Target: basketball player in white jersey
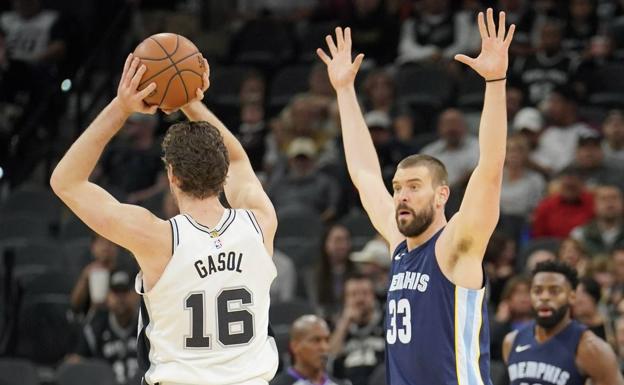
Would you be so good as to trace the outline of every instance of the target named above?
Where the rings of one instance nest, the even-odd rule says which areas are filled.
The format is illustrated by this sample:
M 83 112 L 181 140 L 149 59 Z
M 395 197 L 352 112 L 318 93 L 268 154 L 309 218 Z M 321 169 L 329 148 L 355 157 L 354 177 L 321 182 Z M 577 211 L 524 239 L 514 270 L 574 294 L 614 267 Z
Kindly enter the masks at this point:
M 268 334 L 269 288 L 277 272 L 271 258 L 277 222 L 274 209 L 257 178 L 241 145 L 216 117 L 209 112 L 199 100 L 203 95 L 202 89 L 197 91 L 197 100 L 182 109 L 190 119 L 199 121 L 178 123 L 170 127 L 163 142 L 163 153 L 171 189 L 182 214 L 168 220 L 158 218 L 144 208 L 120 203 L 102 188 L 88 180 L 104 148 L 132 112 L 155 113 L 157 107 L 146 105 L 143 100 L 157 85 L 151 84 L 141 92 L 136 89 L 145 70 L 138 58 L 129 56 L 125 64 L 117 95 L 75 142 L 58 164 L 51 178 L 51 187 L 71 210 L 96 232 L 131 251 L 136 258 L 141 269 L 135 284 L 142 298 L 139 326 L 139 364 L 145 372 L 143 384 L 266 385 L 276 372 L 278 359 L 274 341 Z M 219 203 L 218 194 L 223 190 L 233 209 L 226 209 Z M 208 69 L 204 77 L 204 86 L 208 88 Z

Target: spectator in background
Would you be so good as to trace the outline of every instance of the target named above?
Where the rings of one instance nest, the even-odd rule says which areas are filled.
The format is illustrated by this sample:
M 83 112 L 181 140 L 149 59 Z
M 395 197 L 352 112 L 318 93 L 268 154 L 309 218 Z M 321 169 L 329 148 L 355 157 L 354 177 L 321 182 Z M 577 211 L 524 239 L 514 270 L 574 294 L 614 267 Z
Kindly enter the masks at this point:
M 236 8 L 239 18 L 246 20 L 269 16 L 274 19 L 285 21 L 290 21 L 294 22 L 304 20 L 312 14 L 318 1 L 314 0 L 296 0 L 286 1 L 264 0 L 238 0 L 236 3 Z
M 605 320 L 599 311 L 599 304 L 601 300 L 601 289 L 599 284 L 591 277 L 580 278 L 576 291 L 576 298 L 573 305 L 573 312 L 574 318 L 585 325 L 600 338 L 606 340 Z
M 462 111 L 452 108 L 450 108 L 441 113 L 438 123 L 438 135 L 441 138 L 421 149 L 421 153 L 435 157 L 445 164 L 448 174 L 448 183 L 451 189 L 455 187 L 462 186 L 466 183 L 477 164 L 479 152 L 478 143 L 478 139 L 467 133 L 467 127 Z
M 100 359 L 110 363 L 118 384 L 124 384 L 135 377 L 139 368 L 137 358 L 137 345 L 136 341 L 139 306 L 139 296 L 134 289 L 134 281 L 129 272 L 119 270 L 112 273 L 110 277 L 110 289 L 106 299 L 106 309 L 99 311 L 89 318 L 83 330 L 81 338 L 73 354 L 68 357 L 68 362 L 76 362 L 86 358 Z
M 552 251 L 545 249 L 537 249 L 530 254 L 527 258 L 526 263 L 524 270 L 525 273 L 530 273 L 539 263 L 547 261 L 553 261 L 557 259 L 557 257 Z
M 388 115 L 384 112 L 375 110 L 365 114 L 364 118 L 369 131 L 378 156 L 384 180 L 389 187 L 397 164 L 405 157 L 409 155 L 409 147 L 395 139 L 392 125 L 392 121 Z
M 268 128 L 264 120 L 264 108 L 261 102 L 247 102 L 241 105 L 241 124 L 238 130 L 238 138 L 249 157 L 252 167 L 257 173 L 263 170 L 263 162 L 266 149 L 266 137 L 268 133 Z
M 624 211 L 624 198 L 622 192 L 618 187 L 609 185 L 603 185 L 596 188 L 594 192 L 594 204 L 595 218 L 590 222 L 582 226 L 573 229 L 570 236 L 583 244 L 585 248 L 592 256 L 597 255 L 608 255 L 615 246 L 624 246 L 624 223 L 623 219 Z
M 368 277 L 361 275 L 353 275 L 345 281 L 344 305 L 342 313 L 330 338 L 330 353 L 334 356 L 333 373 L 336 377 L 349 379 L 353 385 L 367 385 L 369 377 L 377 366 L 384 362 L 385 340 L 385 329 L 383 313 L 375 297 L 373 282 Z
M 375 295 L 381 305 L 385 304 L 387 294 L 387 290 L 389 286 L 389 274 L 391 259 L 391 253 L 386 242 L 379 237 L 375 237 L 366 243 L 362 250 L 350 253 L 350 260 L 355 263 L 359 272 L 363 275 L 367 277 L 373 282 Z
M 318 170 L 316 161 L 317 153 L 316 145 L 311 138 L 301 137 L 292 141 L 288 148 L 288 167 L 286 173 L 273 179 L 267 189 L 269 197 L 277 208 L 295 204 L 305 205 L 317 211 L 323 221 L 329 221 L 335 217 L 340 197 L 339 186 L 332 176 L 323 174 Z
M 512 83 L 508 83 L 507 87 L 506 98 L 507 104 L 506 102 L 507 110 L 508 128 L 513 127 L 513 123 L 516 116 L 521 109 L 524 103 L 524 94 L 521 88 L 517 85 Z M 514 39 L 515 41 L 515 34 Z
M 255 71 L 251 71 L 247 73 L 241 84 L 239 92 L 239 100 L 241 104 L 250 103 L 264 103 L 266 91 L 266 84 L 264 78 L 260 72 Z
M 550 93 L 555 87 L 567 84 L 575 70 L 572 59 L 562 50 L 562 26 L 560 21 L 556 20 L 551 20 L 541 26 L 540 33 L 540 40 L 537 50 L 534 54 L 527 57 L 518 57 L 514 63 L 512 68 L 512 72 L 517 79 L 522 83 L 527 93 L 527 99 L 532 105 L 537 105 L 548 97 Z
M 507 143 L 507 150 L 503 175 L 501 195 L 501 213 L 505 215 L 514 215 L 523 217 L 527 217 L 534 209 L 542 197 L 545 191 L 546 183 L 542 175 L 534 171 L 529 169 L 529 161 L 530 146 L 526 137 L 521 134 L 516 134 L 509 137 Z
M 279 250 L 275 248 L 273 256 L 273 261 L 276 267 L 277 272 L 277 276 L 272 283 L 270 290 L 270 295 L 271 303 L 287 302 L 293 300 L 295 296 L 297 275 L 295 267 L 290 257 Z
M 90 275 L 97 271 L 107 271 L 109 273 L 115 269 L 118 263 L 119 249 L 117 245 L 95 233 L 91 241 L 90 252 L 93 261 L 84 267 L 71 293 L 70 300 L 70 304 L 73 311 L 78 314 L 86 314 L 91 309 L 95 309 L 104 304 L 101 303 L 94 303 L 91 301 L 89 283 Z
M 316 62 L 312 66 L 309 76 L 308 81 L 308 89 L 307 94 L 326 99 L 328 99 L 327 102 L 328 102 L 335 97 L 334 91 L 330 83 L 328 75 L 326 68 L 324 64 L 320 62 Z
M 566 4 L 568 5 L 566 23 L 564 30 L 562 46 L 563 50 L 572 55 L 578 57 L 586 57 L 588 54 L 588 48 L 591 38 L 598 34 L 598 16 L 596 10 L 596 0 L 571 0 Z
M 486 248 L 484 261 L 485 261 L 484 269 L 488 278 L 490 289 L 490 299 L 493 304 L 498 304 L 501 298 L 502 293 L 507 281 L 514 275 L 514 266 L 516 255 L 516 244 L 514 239 L 501 231 L 496 231 L 493 234 Z
M 399 47 L 399 55 L 397 59 L 398 65 L 410 62 L 436 62 L 452 60 L 455 54 L 462 52 L 473 52 L 477 47 L 473 44 L 477 41 L 472 21 L 472 15 L 468 12 L 453 13 L 449 0 L 422 0 L 415 14 L 409 19 L 403 22 Z
M 101 183 L 125 194 L 125 201 L 132 204 L 141 203 L 166 190 L 167 186 L 167 178 L 162 164 L 160 143 L 155 139 L 155 132 L 158 122 L 156 116 L 134 113 L 128 119 L 119 139 L 106 149 L 100 161 L 99 167 L 94 171 L 94 178 L 101 180 Z
M 56 11 L 43 9 L 40 0 L 13 0 L 14 10 L 4 13 L 0 16 L 0 28 L 5 31 L 6 35 L 9 57 L 14 60 L 27 63 L 33 66 L 46 67 L 50 73 L 61 63 L 65 56 L 67 49 L 67 32 L 64 27 L 60 14 Z
M 624 115 L 621 110 L 611 110 L 603 123 L 603 131 L 604 137 L 602 143 L 602 147 L 606 163 L 610 165 L 620 165 L 624 164 Z
M 624 299 L 624 247 L 619 246 L 613 249 L 610 256 L 611 261 L 613 269 L 614 281 L 613 289 L 611 295 L 610 302 L 613 304 L 617 304 Z
M 557 173 L 570 164 L 574 159 L 576 148 L 580 136 L 591 136 L 595 132 L 587 125 L 579 120 L 578 113 L 577 96 L 574 90 L 569 87 L 557 87 L 548 97 L 546 103 L 546 110 L 545 114 L 549 124 L 548 128 L 541 134 L 538 146 L 532 160 L 542 168 L 552 173 Z
M 344 291 L 345 278 L 355 272 L 355 265 L 349 258 L 352 248 L 351 235 L 348 229 L 344 226 L 340 224 L 332 224 L 324 234 L 321 240 L 322 248 L 314 276 L 307 280 L 309 296 L 314 304 L 319 308 L 319 313 L 326 318 L 330 318 L 335 315 L 340 307 Z
M 394 118 L 398 113 L 395 103 L 395 85 L 394 80 L 390 73 L 387 70 L 379 69 L 372 71 L 367 75 L 363 86 L 366 97 L 366 104 L 365 108 L 368 112 L 373 111 L 386 114 L 390 120 Z
M 532 318 L 532 312 L 530 296 L 530 289 L 531 279 L 525 276 L 520 275 L 514 277 L 507 281 L 503 289 L 500 303 L 498 305 L 494 319 L 492 320 L 490 328 L 491 332 L 491 360 L 502 360 L 502 345 L 505 335 L 511 331 L 518 330 L 529 323 Z
M 598 185 L 608 184 L 617 186 L 622 191 L 624 191 L 624 169 L 622 165 L 614 166 L 606 164 L 601 144 L 601 139 L 595 132 L 590 135 L 581 135 L 578 139 L 578 143 L 574 161 L 570 167 L 574 168 L 583 178 L 587 187 L 591 189 Z
M 592 195 L 586 191 L 582 178 L 578 173 L 571 169 L 565 169 L 560 175 L 558 179 L 559 183 L 559 191 L 552 194 L 542 199 L 536 208 L 533 215 L 532 234 L 533 238 L 546 237 L 564 238 L 567 237 L 573 228 L 583 225 L 592 219 L 594 212 Z
M 562 241 L 558 251 L 558 255 L 557 256 L 560 261 L 564 262 L 574 268 L 580 276 L 584 276 L 587 270 L 590 261 L 590 257 L 586 250 L 580 242 L 571 238 L 567 238 Z
M 603 67 L 613 65 L 619 65 L 622 61 L 621 55 L 618 55 L 615 50 L 615 44 L 612 36 L 608 35 L 596 35 L 591 38 L 583 57 L 578 66 L 575 77 L 575 87 L 582 92 L 582 95 L 586 95 L 589 88 L 596 91 L 596 87 L 592 87 L 595 80 L 595 76 Z
M 343 382 L 330 377 L 326 371 L 329 355 L 329 344 L 330 332 L 326 322 L 321 318 L 315 315 L 304 315 L 295 320 L 291 328 L 290 334 L 289 349 L 292 360 L 292 365 L 274 378 L 269 385 L 292 385 L 311 384 L 334 385 L 351 385 L 348 381 Z
M 527 139 L 530 150 L 530 155 L 531 167 L 535 169 L 535 165 L 532 159 L 539 143 L 539 139 L 544 126 L 544 120 L 540 111 L 532 107 L 526 107 L 519 110 L 515 116 L 511 125 L 514 131 L 519 133 Z
M 384 65 L 393 61 L 396 56 L 396 48 L 398 44 L 398 21 L 396 17 L 387 13 L 384 0 L 353 0 L 353 11 L 349 19 L 344 20 L 344 25 L 348 25 L 352 29 L 353 41 L 353 49 L 355 53 L 361 52 L 365 53 L 367 59 L 371 59 L 378 65 Z

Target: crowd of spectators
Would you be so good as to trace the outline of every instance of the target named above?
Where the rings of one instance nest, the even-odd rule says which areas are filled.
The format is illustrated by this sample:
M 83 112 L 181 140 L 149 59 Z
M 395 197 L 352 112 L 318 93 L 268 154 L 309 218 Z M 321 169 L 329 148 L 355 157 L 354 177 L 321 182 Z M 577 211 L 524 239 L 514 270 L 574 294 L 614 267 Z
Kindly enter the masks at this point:
M 110 40 L 137 43 L 149 34 L 165 30 L 183 33 L 196 42 L 211 63 L 211 85 L 204 102 L 226 123 L 242 142 L 282 221 L 299 218 L 277 233 L 275 260 L 279 273 L 271 293 L 273 304 L 300 304 L 301 315 L 282 336 L 287 343 L 280 345 L 283 368 L 273 384 L 291 384 L 302 378 L 325 383 L 365 385 L 382 376 L 384 345 L 383 313 L 391 249 L 372 231 L 346 171 L 336 101 L 324 67 L 315 60 L 314 50 L 335 25 L 351 26 L 355 51 L 367 55 L 356 83 L 362 107 L 386 182 L 390 182 L 397 163 L 408 154 L 425 153 L 441 159 L 448 169 L 451 195 L 446 211 L 449 217 L 458 209 L 466 183 L 478 161 L 478 123 L 484 85 L 452 59 L 456 53 L 474 54 L 480 48 L 474 14 L 488 5 L 507 12 L 507 22 L 517 24 L 508 73 L 508 141 L 503 180 L 500 223 L 486 251 L 485 268 L 488 276 L 492 360 L 499 363 L 504 335 L 525 325 L 532 317 L 527 273 L 540 261 L 559 258 L 574 266 L 582 277 L 572 314 L 613 346 L 624 370 L 624 90 L 624 1 L 612 0 L 436 0 L 158 1 L 122 0 L 111 3 L 129 12 L 123 31 L 106 36 L 103 23 L 80 23 L 90 37 L 111 48 Z M 67 106 L 73 92 L 61 94 L 61 81 L 79 68 L 90 52 L 69 26 L 77 15 L 44 0 L 15 0 L 0 13 L 0 200 L 0 222 L 9 217 L 11 196 L 18 196 L 26 180 L 36 180 L 31 171 L 43 160 L 52 161 L 64 150 L 49 145 L 64 132 L 58 123 L 74 121 L 76 112 Z M 74 219 L 62 212 L 50 221 L 50 238 L 63 250 L 79 249 L 85 252 L 63 266 L 73 280 L 66 294 L 76 328 L 74 343 L 50 365 L 96 357 L 110 362 L 119 383 L 130 382 L 136 373 L 136 352 L 131 343 L 138 303 L 130 287 L 136 267 L 130 258 L 108 241 L 81 231 L 76 237 L 68 235 Z M 160 141 L 167 126 L 182 116 L 132 116 L 102 156 L 93 178 L 123 202 L 144 205 L 165 218 L 177 215 L 160 159 Z M 0 341 L 4 355 L 26 357 L 41 363 L 21 350 L 19 338 Z M 18 259 L 23 243 L 4 242 L 0 224 L 0 252 Z M 120 71 L 120 63 L 93 67 L 94 74 Z M 32 273 L 10 277 L 25 291 Z M 15 324 L 15 314 L 0 314 L 12 322 L 0 322 L 5 335 Z M 3 284 L 4 301 L 17 301 L 10 284 Z M 110 282 L 110 291 L 103 296 L 97 287 Z M 112 4 L 100 12 L 115 13 Z M 8 308 L 22 314 L 20 304 Z M 292 224 L 303 233 L 293 235 Z M 113 61 L 126 53 L 114 52 Z

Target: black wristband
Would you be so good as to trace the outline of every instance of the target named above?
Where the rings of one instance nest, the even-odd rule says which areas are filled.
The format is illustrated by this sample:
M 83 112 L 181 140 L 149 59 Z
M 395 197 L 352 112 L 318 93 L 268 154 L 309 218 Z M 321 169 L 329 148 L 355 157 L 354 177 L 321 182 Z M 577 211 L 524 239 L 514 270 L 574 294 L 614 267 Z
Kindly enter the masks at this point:
M 506 80 L 506 77 L 501 78 L 488 80 L 486 78 L 485 82 L 495 82 L 499 81 Z

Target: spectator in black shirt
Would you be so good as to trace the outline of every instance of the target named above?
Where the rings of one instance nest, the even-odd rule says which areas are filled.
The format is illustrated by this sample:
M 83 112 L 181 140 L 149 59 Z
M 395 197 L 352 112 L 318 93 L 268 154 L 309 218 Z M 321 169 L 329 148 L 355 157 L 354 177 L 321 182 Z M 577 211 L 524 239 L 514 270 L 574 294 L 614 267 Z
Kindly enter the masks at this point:
M 107 309 L 97 312 L 88 321 L 84 327 L 82 337 L 74 353 L 68 357 L 68 361 L 77 362 L 84 358 L 92 358 L 106 360 L 112 367 L 118 384 L 124 384 L 135 376 L 138 369 L 136 336 L 137 332 L 137 322 L 139 295 L 135 292 L 130 272 L 119 270 L 112 273 L 110 279 L 110 289 L 106 301 Z
M 573 61 L 562 49 L 562 35 L 563 31 L 561 22 L 556 20 L 551 20 L 541 27 L 539 45 L 535 54 L 527 57 L 519 57 L 515 62 L 512 69 L 514 75 L 526 90 L 527 98 L 531 104 L 536 105 L 543 101 L 557 86 L 565 85 L 570 81 L 575 69 Z
M 330 340 L 330 351 L 335 357 L 333 374 L 340 378 L 347 378 L 355 385 L 367 385 L 369 377 L 377 366 L 384 362 L 385 334 L 383 315 L 375 296 L 374 286 L 371 279 L 363 275 L 353 275 L 345 282 L 344 309 Z
M 384 65 L 393 61 L 396 56 L 396 52 L 399 34 L 397 18 L 392 16 L 387 13 L 384 0 L 353 0 L 353 12 L 350 18 L 344 21 L 345 25 L 349 25 L 352 30 L 353 40 L 353 48 L 354 52 L 365 52 L 367 59 L 373 59 L 377 65 Z
M 589 45 L 590 39 L 598 33 L 598 17 L 596 11 L 596 5 L 594 0 L 570 0 L 568 3 L 568 12 L 566 24 L 564 31 L 564 35 L 562 47 L 566 51 L 572 55 L 586 57 L 587 49 Z
M 319 317 L 314 315 L 304 315 L 297 319 L 291 326 L 289 348 L 291 354 L 293 365 L 284 371 L 276 376 L 270 383 L 270 385 L 350 385 L 349 381 L 339 381 L 332 378 L 327 374 L 326 368 L 329 352 L 329 340 L 330 334 L 329 329 L 325 321 Z

